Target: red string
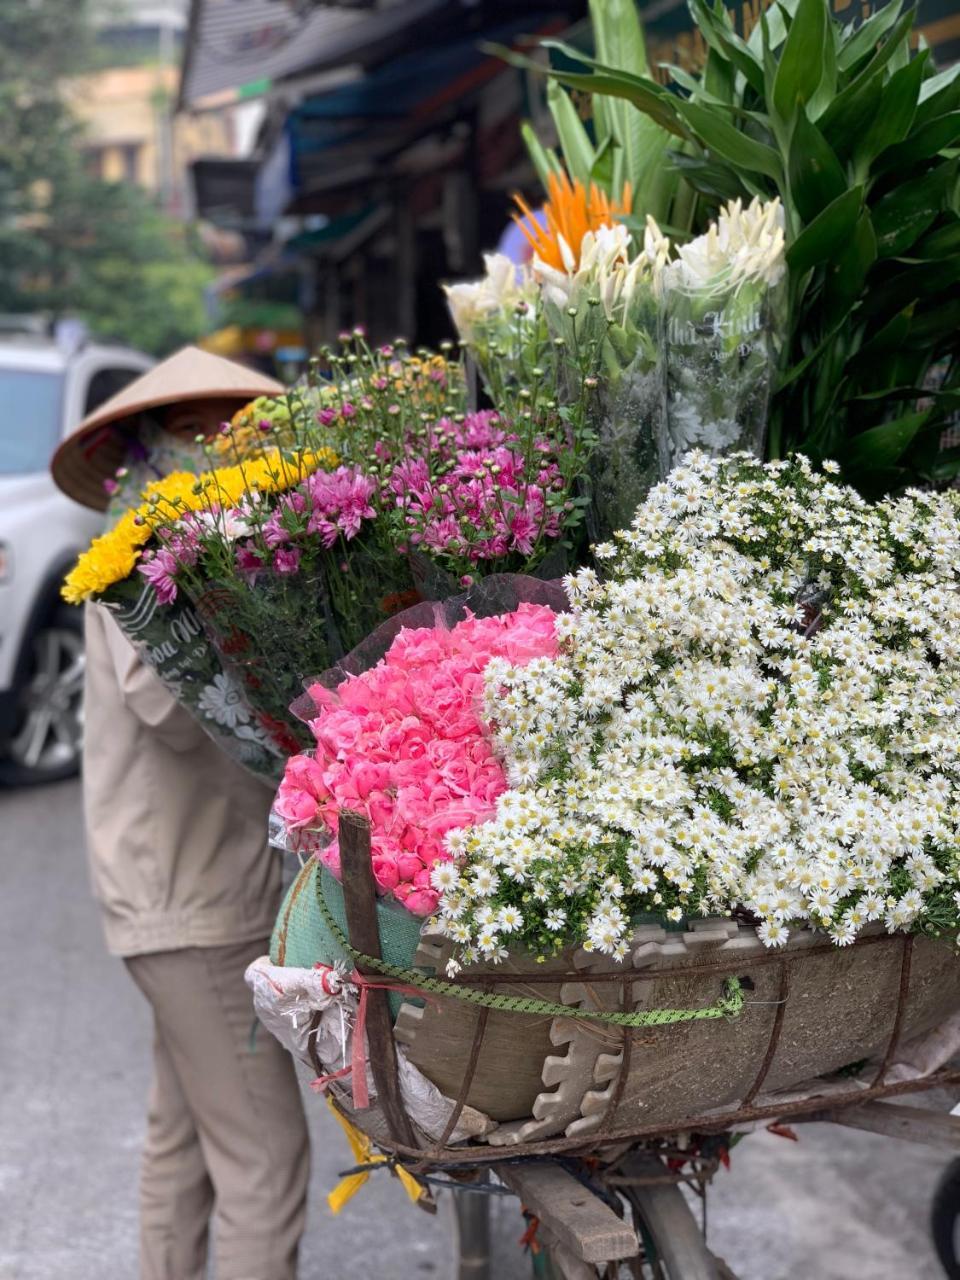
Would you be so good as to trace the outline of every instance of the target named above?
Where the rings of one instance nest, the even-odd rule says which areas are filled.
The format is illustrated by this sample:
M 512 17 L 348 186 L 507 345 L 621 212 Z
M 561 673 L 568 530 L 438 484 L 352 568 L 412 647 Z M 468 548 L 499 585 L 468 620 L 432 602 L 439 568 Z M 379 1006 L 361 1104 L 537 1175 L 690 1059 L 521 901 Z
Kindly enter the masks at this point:
M 309 1087 L 322 1093 L 332 1081 L 351 1074 L 353 1104 L 356 1109 L 367 1109 L 370 1104 L 367 1076 L 366 1045 L 366 1023 L 368 994 L 372 990 L 382 990 L 428 999 L 420 989 L 388 978 L 378 979 L 368 978 L 355 969 L 345 980 L 359 989 L 359 999 L 352 1040 L 351 1063 L 334 1073 L 316 1078 Z M 329 967 L 318 964 L 314 968 L 326 970 L 322 980 L 325 991 L 329 990 L 327 984 L 327 974 L 334 971 Z

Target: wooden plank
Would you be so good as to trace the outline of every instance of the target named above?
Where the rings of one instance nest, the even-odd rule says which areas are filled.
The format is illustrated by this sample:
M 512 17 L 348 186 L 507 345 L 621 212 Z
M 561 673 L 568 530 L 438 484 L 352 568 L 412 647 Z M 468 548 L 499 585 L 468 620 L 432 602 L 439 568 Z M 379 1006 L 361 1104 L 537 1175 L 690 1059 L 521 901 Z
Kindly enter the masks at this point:
M 365 818 L 351 811 L 342 811 L 339 816 L 338 831 L 345 909 L 350 943 L 357 951 L 377 959 L 382 958 L 376 911 L 376 893 L 371 861 L 369 824 Z M 402 1100 L 399 1083 L 396 1049 L 387 992 L 381 989 L 370 989 L 367 993 L 366 1026 L 369 1060 L 379 1103 L 395 1140 L 411 1147 L 419 1146 Z
M 681 1277 L 685 1280 L 720 1280 L 721 1273 L 717 1260 L 708 1249 L 700 1226 L 679 1186 L 668 1182 L 651 1183 L 645 1180 L 663 1176 L 666 1171 L 663 1162 L 651 1153 L 639 1151 L 621 1164 L 621 1171 L 625 1176 L 640 1179 L 645 1185 L 633 1185 L 631 1196 L 638 1206 L 647 1232 L 653 1239 L 657 1255 L 670 1277 Z
M 549 1265 L 552 1269 L 551 1275 L 555 1276 L 557 1280 L 597 1280 L 598 1271 L 595 1266 L 577 1257 L 553 1235 L 543 1227 L 541 1222 L 537 1237 L 540 1244 L 549 1251 Z
M 820 1112 L 811 1118 L 900 1139 L 954 1151 L 960 1150 L 960 1118 L 945 1112 L 878 1101 L 871 1101 L 858 1106 Z
M 498 1177 L 518 1195 L 524 1207 L 541 1219 L 548 1232 L 577 1257 L 588 1263 L 600 1263 L 633 1257 L 640 1252 L 635 1231 L 606 1204 L 574 1177 L 558 1165 L 548 1162 L 528 1164 L 504 1164 L 496 1169 Z

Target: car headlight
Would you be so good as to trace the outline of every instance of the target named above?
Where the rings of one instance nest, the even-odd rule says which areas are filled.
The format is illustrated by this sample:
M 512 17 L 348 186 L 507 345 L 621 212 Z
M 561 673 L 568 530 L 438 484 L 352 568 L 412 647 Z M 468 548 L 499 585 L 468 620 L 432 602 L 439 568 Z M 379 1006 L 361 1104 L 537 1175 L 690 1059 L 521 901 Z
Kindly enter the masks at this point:
M 8 581 L 12 576 L 13 567 L 11 549 L 4 543 L 0 542 L 0 584 Z

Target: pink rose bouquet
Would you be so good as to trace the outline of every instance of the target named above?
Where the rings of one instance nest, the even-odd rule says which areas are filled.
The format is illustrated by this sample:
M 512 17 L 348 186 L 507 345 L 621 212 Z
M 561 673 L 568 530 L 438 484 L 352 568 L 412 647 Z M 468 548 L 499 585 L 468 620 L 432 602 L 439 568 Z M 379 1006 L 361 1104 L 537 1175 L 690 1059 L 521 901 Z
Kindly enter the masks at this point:
M 484 668 L 493 657 L 518 665 L 556 653 L 555 612 L 544 604 L 522 603 L 511 612 L 482 618 L 470 614 L 450 629 L 440 626 L 400 630 L 382 659 L 370 669 L 347 677 L 333 691 L 316 682 L 308 691 L 316 712 L 308 721 L 317 745 L 312 755 L 299 754 L 289 759 L 273 810 L 291 832 L 324 826 L 332 838 L 318 856 L 334 874 L 339 874 L 338 815 L 345 808 L 362 813 L 371 821 L 373 866 L 377 885 L 416 915 L 431 915 L 439 901 L 429 873 L 436 862 L 450 858 L 442 839 L 449 830 L 479 823 L 494 815 L 496 798 L 508 787 L 503 767 L 493 752 L 480 712 Z

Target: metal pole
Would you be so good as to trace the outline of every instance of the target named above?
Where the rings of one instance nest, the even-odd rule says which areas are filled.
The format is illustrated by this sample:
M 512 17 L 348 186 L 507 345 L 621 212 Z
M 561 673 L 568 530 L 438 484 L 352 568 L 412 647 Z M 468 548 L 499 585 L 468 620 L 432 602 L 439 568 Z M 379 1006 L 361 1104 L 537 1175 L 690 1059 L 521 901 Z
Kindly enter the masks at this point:
M 457 1280 L 490 1280 L 490 1195 L 467 1191 L 453 1192 L 454 1207 L 457 1219 L 459 1251 Z M 483 1181 L 488 1181 L 488 1174 L 483 1174 Z

